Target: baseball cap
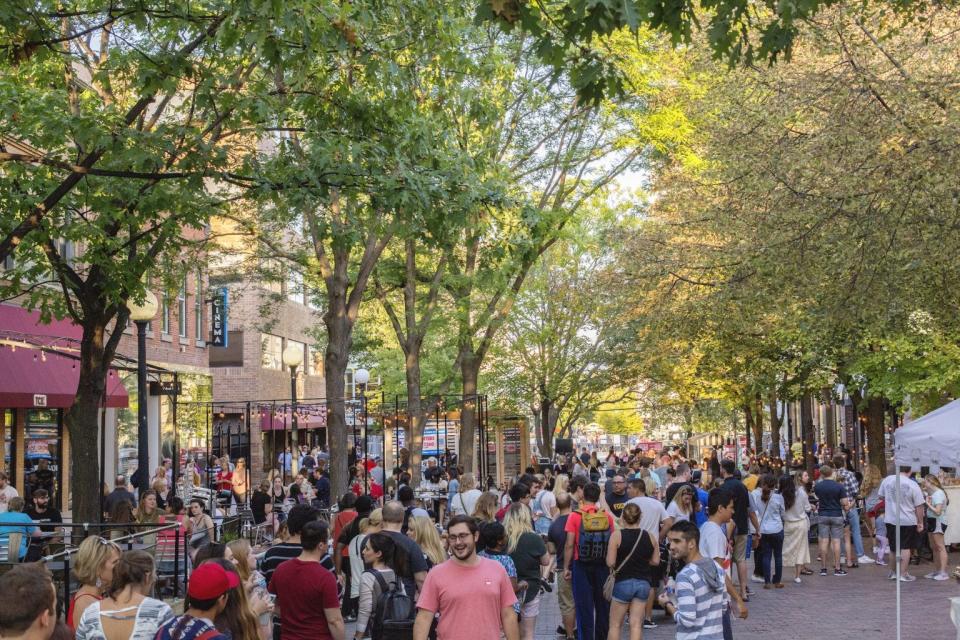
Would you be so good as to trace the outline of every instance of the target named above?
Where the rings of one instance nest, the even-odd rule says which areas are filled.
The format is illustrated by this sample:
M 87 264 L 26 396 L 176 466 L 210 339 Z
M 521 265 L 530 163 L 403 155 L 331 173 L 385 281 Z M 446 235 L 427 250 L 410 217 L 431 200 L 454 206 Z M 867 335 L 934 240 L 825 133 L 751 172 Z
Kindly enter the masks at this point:
M 228 571 L 218 564 L 211 562 L 207 562 L 196 568 L 190 576 L 188 587 L 188 595 L 192 598 L 199 600 L 212 600 L 218 598 L 230 589 L 238 587 L 240 583 L 238 575 Z

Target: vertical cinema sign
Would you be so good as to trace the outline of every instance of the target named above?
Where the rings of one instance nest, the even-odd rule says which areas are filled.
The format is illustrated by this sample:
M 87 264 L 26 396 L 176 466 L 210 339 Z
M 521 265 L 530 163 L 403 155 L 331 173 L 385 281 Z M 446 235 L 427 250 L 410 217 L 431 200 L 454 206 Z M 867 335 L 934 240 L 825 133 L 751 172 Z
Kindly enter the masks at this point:
M 211 319 L 212 331 L 210 344 L 213 346 L 224 347 L 228 347 L 228 291 L 226 287 L 220 287 L 215 290 L 212 302 L 212 315 Z

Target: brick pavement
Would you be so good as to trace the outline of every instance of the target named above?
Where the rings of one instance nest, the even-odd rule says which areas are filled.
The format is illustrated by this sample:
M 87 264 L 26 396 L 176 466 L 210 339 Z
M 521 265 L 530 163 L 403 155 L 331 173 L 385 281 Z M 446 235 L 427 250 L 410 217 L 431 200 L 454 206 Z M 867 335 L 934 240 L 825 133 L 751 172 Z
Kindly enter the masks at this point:
M 862 565 L 844 577 L 804 576 L 802 585 L 792 582 L 792 568 L 785 576 L 786 587 L 781 590 L 763 590 L 761 584 L 750 585 L 759 592 L 750 599 L 748 620 L 734 620 L 734 637 L 738 640 L 810 639 L 823 640 L 883 640 L 895 638 L 895 582 L 887 580 L 888 567 Z M 954 640 L 956 631 L 949 619 L 949 597 L 960 597 L 960 586 L 955 581 L 937 582 L 920 577 L 933 570 L 929 562 L 910 569 L 919 579 L 913 583 L 902 583 L 903 640 Z M 537 639 L 557 638 L 555 631 L 560 621 L 555 594 L 545 594 L 537 627 Z M 663 613 L 657 609 L 654 618 L 659 628 L 644 631 L 644 640 L 672 640 L 675 636 L 674 624 L 663 621 Z M 953 553 L 949 567 L 955 567 L 960 561 L 960 553 Z M 811 557 L 816 558 L 816 549 L 811 548 Z M 621 638 L 627 639 L 628 635 L 625 630 Z

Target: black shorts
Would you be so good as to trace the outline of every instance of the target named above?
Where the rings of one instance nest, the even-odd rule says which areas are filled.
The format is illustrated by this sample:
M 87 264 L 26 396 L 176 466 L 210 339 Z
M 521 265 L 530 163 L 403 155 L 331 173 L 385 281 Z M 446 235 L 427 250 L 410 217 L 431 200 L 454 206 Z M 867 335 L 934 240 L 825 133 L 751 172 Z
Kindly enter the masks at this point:
M 940 524 L 937 518 L 926 518 L 926 531 L 929 533 L 945 533 L 947 529 L 947 524 Z
M 919 546 L 920 536 L 916 525 L 902 525 L 899 527 L 901 536 L 900 549 L 914 549 Z M 886 522 L 885 526 L 889 545 L 891 549 L 895 548 L 897 526 Z

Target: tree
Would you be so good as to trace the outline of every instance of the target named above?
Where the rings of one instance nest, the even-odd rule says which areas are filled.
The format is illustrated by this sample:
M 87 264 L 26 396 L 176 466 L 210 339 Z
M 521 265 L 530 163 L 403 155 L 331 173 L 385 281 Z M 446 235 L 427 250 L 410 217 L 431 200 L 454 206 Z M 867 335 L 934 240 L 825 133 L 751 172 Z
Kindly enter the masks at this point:
M 13 114 L 5 131 L 0 199 L 7 214 L 0 223 L 0 255 L 15 258 L 3 286 L 6 297 L 22 292 L 25 306 L 40 309 L 43 317 L 68 316 L 83 329 L 76 400 L 64 417 L 72 441 L 70 466 L 75 488 L 72 509 L 76 521 L 99 520 L 98 485 L 97 416 L 109 367 L 128 319 L 126 300 L 142 298 L 145 278 L 164 291 L 176 287 L 184 266 L 196 265 L 195 252 L 201 249 L 207 218 L 229 195 L 205 185 L 205 178 L 247 185 L 230 153 L 241 151 L 245 133 L 258 125 L 254 85 L 277 19 L 269 4 L 211 5 L 201 12 L 189 2 L 142 3 L 126 9 L 97 2 L 65 6 L 61 3 L 23 3 L 3 13 L 0 26 L 9 37 L 0 90 L 4 113 Z
M 918 312 L 930 312 L 943 338 L 955 334 L 955 317 L 941 292 L 955 287 L 957 271 L 947 266 L 960 238 L 949 222 L 955 212 L 955 189 L 945 181 L 956 158 L 954 146 L 956 115 L 948 106 L 957 89 L 950 82 L 956 57 L 955 15 L 932 9 L 924 20 L 936 27 L 903 26 L 882 15 L 830 10 L 806 29 L 791 64 L 717 75 L 704 94 L 681 106 L 701 139 L 693 156 L 676 157 L 659 168 L 650 222 L 636 238 L 638 304 L 647 310 L 662 302 L 658 318 L 648 317 L 645 332 L 655 337 L 651 348 L 665 354 L 664 344 L 686 344 L 704 368 L 695 378 L 722 382 L 727 396 L 757 415 L 756 396 L 808 401 L 836 383 L 858 380 L 869 419 L 870 461 L 884 466 L 883 394 L 906 397 L 888 383 L 907 385 L 906 377 L 882 375 L 875 352 L 911 335 L 910 318 Z M 916 386 L 935 397 L 951 385 L 949 368 L 941 375 L 919 375 Z M 694 331 L 673 326 L 682 317 Z M 918 377 L 905 360 L 902 373 Z M 944 67 L 929 60 L 950 60 Z
M 392 240 L 408 245 L 433 223 L 443 204 L 473 197 L 475 184 L 470 161 L 455 142 L 450 110 L 458 87 L 469 89 L 467 78 L 481 66 L 463 47 L 461 38 L 473 27 L 457 5 L 435 2 L 356 4 L 341 9 L 333 23 L 338 32 L 325 43 L 327 55 L 301 58 L 276 70 L 274 111 L 286 137 L 258 161 L 270 178 L 261 186 L 267 214 L 252 222 L 271 252 L 299 265 L 324 288 L 325 370 L 332 486 L 335 493 L 347 490 L 344 377 L 351 355 L 353 333 L 377 263 Z M 325 24 L 329 16 L 312 18 Z
M 782 58 L 791 59 L 797 39 L 822 11 L 837 4 L 830 1 L 819 0 L 783 7 L 759 7 L 744 0 L 714 0 L 706 1 L 674 0 L 651 5 L 635 0 L 560 0 L 552 2 L 525 2 L 521 0 L 480 0 L 477 11 L 479 19 L 495 22 L 507 31 L 522 30 L 533 38 L 541 59 L 559 73 L 564 71 L 583 99 L 595 102 L 622 95 L 630 85 L 630 81 L 617 66 L 617 51 L 608 42 L 624 31 L 639 37 L 649 29 L 664 34 L 675 44 L 702 43 L 704 36 L 714 56 L 732 65 L 743 62 L 746 67 L 763 60 L 773 63 Z M 862 6 L 893 14 L 899 20 L 906 21 L 927 10 L 929 4 L 922 2 L 890 2 L 882 0 Z
M 621 401 L 630 394 L 612 394 L 607 391 L 617 385 L 630 386 L 635 380 L 629 354 L 633 331 L 618 281 L 619 261 L 612 238 L 617 237 L 613 224 L 626 224 L 616 214 L 630 215 L 616 209 L 607 211 L 599 203 L 584 207 L 582 220 L 577 220 L 532 269 L 512 308 L 492 355 L 491 372 L 484 376 L 485 387 L 492 386 L 499 396 L 511 396 L 514 405 L 533 415 L 538 445 L 543 455 L 551 455 L 554 437 L 568 437 L 572 426 L 594 411 Z

